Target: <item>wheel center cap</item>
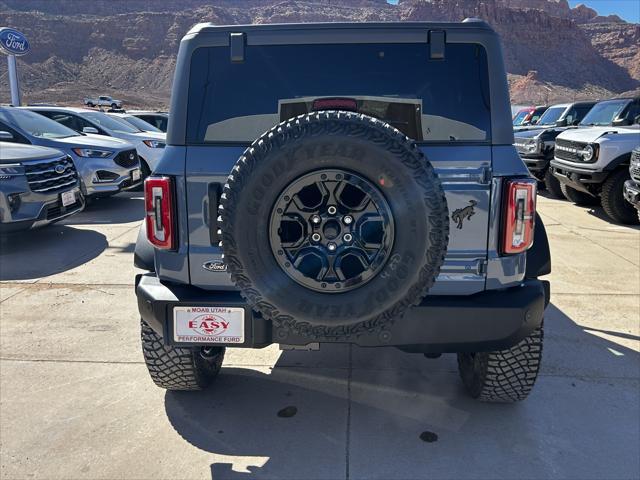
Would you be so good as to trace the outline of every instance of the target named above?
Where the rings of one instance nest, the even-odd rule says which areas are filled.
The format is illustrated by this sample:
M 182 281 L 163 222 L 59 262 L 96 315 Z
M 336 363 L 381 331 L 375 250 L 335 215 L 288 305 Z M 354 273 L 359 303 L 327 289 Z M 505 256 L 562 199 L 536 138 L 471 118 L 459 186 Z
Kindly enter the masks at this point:
M 341 227 L 339 223 L 335 220 L 328 220 L 323 227 L 323 236 L 329 240 L 332 240 L 336 238 L 340 235 Z

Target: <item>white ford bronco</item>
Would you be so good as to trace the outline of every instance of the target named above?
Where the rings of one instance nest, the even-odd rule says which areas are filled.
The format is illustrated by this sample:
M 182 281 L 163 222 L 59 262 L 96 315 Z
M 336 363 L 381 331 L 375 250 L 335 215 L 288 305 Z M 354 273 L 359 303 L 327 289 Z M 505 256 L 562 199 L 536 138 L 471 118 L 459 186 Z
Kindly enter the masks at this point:
M 551 172 L 560 181 L 563 194 L 576 204 L 589 205 L 600 203 L 608 216 L 616 222 L 627 224 L 638 224 L 638 217 L 634 208 L 624 199 L 624 184 L 630 177 L 629 169 L 632 150 L 640 144 L 640 97 L 619 102 L 619 111 L 615 116 L 619 118 L 613 122 L 611 126 L 598 126 L 562 132 L 556 139 L 554 157 L 550 165 Z M 610 112 L 602 111 L 602 118 L 610 119 Z M 617 105 L 612 101 L 608 101 L 612 105 Z

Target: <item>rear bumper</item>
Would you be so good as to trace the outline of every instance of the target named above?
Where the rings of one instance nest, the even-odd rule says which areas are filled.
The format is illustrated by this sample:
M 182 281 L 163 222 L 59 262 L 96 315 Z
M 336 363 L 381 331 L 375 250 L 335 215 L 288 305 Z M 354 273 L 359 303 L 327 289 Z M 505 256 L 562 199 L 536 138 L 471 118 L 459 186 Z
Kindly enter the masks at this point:
M 488 291 L 465 297 L 455 296 L 435 296 L 426 298 L 421 304 L 409 310 L 403 317 L 396 320 L 383 335 L 366 333 L 346 339 L 327 339 L 326 342 L 341 343 L 352 343 L 362 346 L 396 346 L 404 350 L 434 353 L 490 351 L 509 348 L 527 336 L 541 324 L 550 293 L 549 282 L 530 278 L 518 286 L 502 290 Z M 250 309 L 237 291 L 207 291 L 186 285 L 162 284 L 154 274 L 137 275 L 135 288 L 140 315 L 164 340 L 167 345 L 190 346 L 173 341 L 172 311 L 174 306 L 216 306 L 245 308 L 245 343 L 228 345 L 244 348 L 261 348 L 273 343 L 300 345 L 318 342 L 318 338 L 306 338 L 281 331 L 269 321 Z
M 624 198 L 636 208 L 640 210 L 640 183 L 638 183 L 633 180 L 627 180 L 624 185 Z

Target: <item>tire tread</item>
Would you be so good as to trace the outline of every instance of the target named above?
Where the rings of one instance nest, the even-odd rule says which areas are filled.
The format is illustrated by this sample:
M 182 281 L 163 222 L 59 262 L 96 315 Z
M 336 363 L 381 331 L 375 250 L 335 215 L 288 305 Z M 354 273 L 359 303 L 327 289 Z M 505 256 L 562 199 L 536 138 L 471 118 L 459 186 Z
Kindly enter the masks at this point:
M 220 371 L 224 355 L 224 349 L 214 357 L 213 361 L 208 362 L 198 356 L 197 349 L 168 346 L 164 344 L 162 337 L 155 332 L 145 321 L 141 319 L 141 339 L 143 356 L 150 375 L 156 385 L 167 390 L 201 390 L 210 384 Z
M 474 360 L 480 364 L 478 370 L 471 372 L 472 365 L 471 354 L 458 354 L 458 360 L 459 372 L 465 385 L 472 397 L 484 402 L 499 403 L 510 403 L 523 400 L 529 395 L 536 381 L 542 358 L 543 330 L 541 326 L 517 344 L 509 349 L 491 352 L 481 352 L 473 355 Z

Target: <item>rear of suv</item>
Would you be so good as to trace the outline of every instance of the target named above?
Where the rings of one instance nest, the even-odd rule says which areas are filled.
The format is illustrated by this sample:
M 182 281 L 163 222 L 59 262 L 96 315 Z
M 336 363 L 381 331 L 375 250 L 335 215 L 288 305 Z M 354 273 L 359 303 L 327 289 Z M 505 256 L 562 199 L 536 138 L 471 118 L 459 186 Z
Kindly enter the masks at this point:
M 136 245 L 135 264 L 149 272 L 136 277 L 136 292 L 141 320 L 143 353 L 152 379 L 158 386 L 173 390 L 198 390 L 210 384 L 220 370 L 226 347 L 259 348 L 276 343 L 284 348 L 313 349 L 327 343 L 347 343 L 367 347 L 395 346 L 405 351 L 433 356 L 448 352 L 457 353 L 461 377 L 471 396 L 487 401 L 511 402 L 525 398 L 533 386 L 541 361 L 544 310 L 549 300 L 549 283 L 538 278 L 550 271 L 548 244 L 541 220 L 535 213 L 536 185 L 514 148 L 508 92 L 499 38 L 484 22 L 470 20 L 462 23 L 330 24 L 228 26 L 196 25 L 181 42 L 174 83 L 166 152 L 152 176 L 145 182 L 146 226 Z

